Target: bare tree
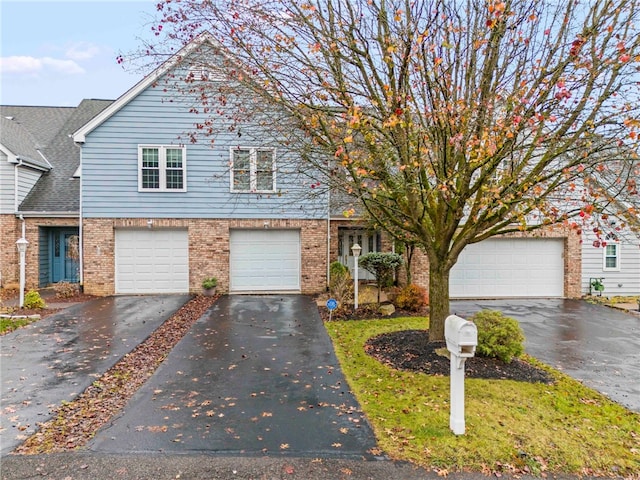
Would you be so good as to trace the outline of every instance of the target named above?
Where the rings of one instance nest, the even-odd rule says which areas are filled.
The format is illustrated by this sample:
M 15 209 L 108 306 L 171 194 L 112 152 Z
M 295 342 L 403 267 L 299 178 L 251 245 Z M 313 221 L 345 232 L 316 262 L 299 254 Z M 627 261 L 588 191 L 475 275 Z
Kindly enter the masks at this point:
M 157 5 L 163 19 L 156 25 L 158 44 L 148 51 L 157 52 L 165 41 L 180 47 L 207 30 L 224 54 L 223 71 L 238 85 L 260 98 L 263 105 L 285 113 L 289 121 L 277 122 L 283 132 L 302 131 L 307 141 L 299 152 L 325 188 L 339 189 L 355 197 L 370 217 L 395 238 L 419 246 L 428 256 L 430 273 L 430 341 L 442 341 L 449 308 L 449 273 L 465 246 L 497 235 L 557 225 L 571 225 L 578 233 L 584 222 L 597 222 L 599 211 L 621 207 L 627 218 L 636 219 L 637 190 L 626 188 L 637 173 L 639 49 L 638 0 L 503 0 L 206 0 L 164 1 Z M 219 87 L 198 91 L 204 105 L 222 92 Z M 611 186 L 626 193 L 624 202 L 613 201 Z M 632 153 L 620 159 L 621 150 Z

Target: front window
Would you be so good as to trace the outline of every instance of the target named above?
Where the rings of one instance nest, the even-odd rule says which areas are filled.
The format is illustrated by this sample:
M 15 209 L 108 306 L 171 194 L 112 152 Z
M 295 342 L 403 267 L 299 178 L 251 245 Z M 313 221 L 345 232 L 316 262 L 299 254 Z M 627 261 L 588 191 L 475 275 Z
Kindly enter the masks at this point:
M 232 166 L 231 173 L 231 191 L 236 192 L 271 192 L 275 191 L 275 149 L 269 148 L 243 148 L 232 148 L 231 155 Z
M 162 146 L 139 146 L 138 157 L 139 155 L 139 191 L 178 191 L 182 192 L 186 191 L 186 147 Z
M 615 243 L 609 243 L 604 247 L 603 256 L 603 270 L 607 271 L 615 271 L 620 270 L 620 265 L 619 244 Z

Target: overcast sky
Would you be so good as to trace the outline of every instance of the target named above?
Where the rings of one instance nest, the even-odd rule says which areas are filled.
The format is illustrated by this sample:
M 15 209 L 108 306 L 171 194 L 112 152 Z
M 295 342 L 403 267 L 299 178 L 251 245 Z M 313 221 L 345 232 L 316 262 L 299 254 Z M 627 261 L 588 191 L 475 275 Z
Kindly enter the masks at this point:
M 127 71 L 115 61 L 118 54 L 131 52 L 141 46 L 141 38 L 151 38 L 151 23 L 156 13 L 154 0 L 90 0 L 60 1 L 0 0 L 0 105 L 30 105 L 75 106 L 84 98 L 115 99 L 124 93 L 142 78 L 142 74 Z

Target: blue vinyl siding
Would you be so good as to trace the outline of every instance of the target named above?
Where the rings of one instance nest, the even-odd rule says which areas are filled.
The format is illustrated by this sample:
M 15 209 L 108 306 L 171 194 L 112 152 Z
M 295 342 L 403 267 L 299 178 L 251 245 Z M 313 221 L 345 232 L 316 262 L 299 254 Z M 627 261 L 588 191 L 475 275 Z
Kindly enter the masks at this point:
M 284 148 L 270 141 L 271 131 L 257 122 L 241 124 L 242 137 L 236 131 L 229 129 L 224 117 L 219 117 L 213 146 L 205 136 L 196 144 L 188 142 L 187 133 L 193 131 L 196 121 L 202 121 L 207 117 L 189 113 L 190 101 L 181 102 L 158 87 L 147 89 L 89 134 L 82 148 L 82 188 L 83 218 L 106 218 L 291 218 L 326 218 L 326 195 L 311 201 L 307 194 L 312 191 L 306 175 L 297 174 L 296 153 L 287 153 Z M 138 192 L 138 145 L 180 145 L 182 141 L 186 146 L 187 192 Z M 278 170 L 276 180 L 277 194 L 230 193 L 230 150 L 231 146 L 273 146 L 277 147 L 276 164 Z
M 39 249 L 38 259 L 39 267 L 39 287 L 46 287 L 50 282 L 50 272 L 49 265 L 50 261 L 49 252 L 49 232 L 47 228 L 43 227 L 39 227 L 38 231 Z

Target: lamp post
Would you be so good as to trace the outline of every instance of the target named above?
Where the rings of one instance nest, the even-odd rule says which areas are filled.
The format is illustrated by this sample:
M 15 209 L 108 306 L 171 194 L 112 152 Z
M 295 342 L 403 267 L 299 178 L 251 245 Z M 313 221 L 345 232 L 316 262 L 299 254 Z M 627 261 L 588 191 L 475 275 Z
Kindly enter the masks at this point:
M 26 252 L 27 248 L 29 242 L 23 236 L 17 240 L 16 245 L 19 253 L 20 267 L 20 281 L 19 304 L 21 309 L 24 305 L 25 275 L 26 256 Z
M 358 310 L 358 272 L 359 268 L 358 263 L 358 259 L 362 249 L 359 244 L 355 243 L 351 248 L 354 258 L 354 310 Z

